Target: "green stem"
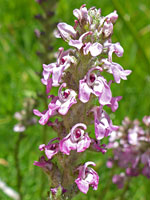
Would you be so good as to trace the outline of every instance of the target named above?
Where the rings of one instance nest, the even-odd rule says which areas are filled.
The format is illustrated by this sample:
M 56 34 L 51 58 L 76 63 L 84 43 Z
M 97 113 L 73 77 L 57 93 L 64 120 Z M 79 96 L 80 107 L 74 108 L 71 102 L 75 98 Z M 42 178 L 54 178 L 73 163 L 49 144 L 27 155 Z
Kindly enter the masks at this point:
M 24 137 L 24 133 L 19 133 L 19 135 L 16 142 L 14 151 L 14 155 L 15 165 L 17 173 L 17 187 L 20 198 L 20 200 L 24 199 L 23 198 L 22 189 L 21 191 L 22 183 L 22 177 L 20 167 L 19 152 L 21 142 Z

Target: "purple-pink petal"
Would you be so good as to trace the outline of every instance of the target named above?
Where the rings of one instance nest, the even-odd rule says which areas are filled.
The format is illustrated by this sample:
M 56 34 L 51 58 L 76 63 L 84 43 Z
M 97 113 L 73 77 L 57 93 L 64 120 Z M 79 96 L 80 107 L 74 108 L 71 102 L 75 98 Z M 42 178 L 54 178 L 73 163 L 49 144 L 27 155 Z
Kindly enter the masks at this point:
M 89 189 L 89 183 L 86 181 L 80 178 L 77 178 L 75 181 L 75 182 L 77 185 L 80 191 L 86 194 L 87 194 L 87 193 Z
M 112 97 L 111 102 L 110 100 L 110 104 L 106 105 L 111 108 L 112 112 L 115 112 L 117 110 L 119 105 L 118 104 L 118 100 L 119 102 L 122 98 L 122 96 L 118 96 L 116 97 Z
M 72 90 L 70 96 L 69 98 L 68 96 L 68 98 L 65 102 L 61 103 L 60 108 L 59 106 L 58 112 L 62 115 L 66 115 L 68 111 L 72 105 L 77 103 L 76 97 L 76 93 Z M 58 103 L 59 105 L 59 100 L 55 103 L 57 104 Z
M 64 40 L 68 40 L 72 38 L 70 37 L 75 38 L 76 36 L 76 32 L 73 27 L 65 23 L 59 23 L 57 26 L 58 29 L 61 36 Z
M 107 81 L 103 81 L 103 89 L 101 95 L 99 97 L 99 102 L 101 105 L 105 105 L 109 104 L 112 98 L 112 95 L 110 87 L 106 82 Z
M 80 191 L 86 194 L 88 192 L 89 188 L 89 186 L 92 186 L 94 190 L 97 190 L 99 181 L 99 177 L 98 174 L 91 168 L 87 166 L 90 165 L 94 165 L 95 167 L 95 163 L 91 162 L 87 162 L 82 166 L 81 166 L 78 168 L 79 172 L 78 178 L 75 181 L 75 182 L 77 185 Z
M 89 48 L 89 50 L 92 56 L 95 57 L 101 54 L 102 53 L 103 47 L 100 43 L 96 42 L 97 43 L 93 43 Z
M 116 9 L 115 11 L 106 16 L 105 18 L 107 18 L 113 23 L 115 23 L 118 18 L 118 15 Z
M 77 146 L 77 144 L 72 142 L 70 139 L 71 138 L 67 136 L 67 137 L 60 141 L 60 151 L 65 154 L 68 155 L 69 155 L 71 150 L 76 150 Z
M 87 133 L 86 133 L 84 137 L 83 136 L 82 140 L 80 140 L 77 144 L 77 152 L 82 152 L 86 150 L 88 148 L 89 148 L 91 141 L 91 140 Z
M 92 91 L 91 88 L 90 89 L 85 80 L 85 79 L 83 79 L 79 81 L 79 96 L 78 96 L 80 101 L 82 101 L 84 103 L 88 102 L 90 98 L 90 95 Z
M 82 152 L 86 150 L 90 146 L 91 140 L 88 135 L 88 134 L 83 131 L 87 128 L 85 124 L 79 123 L 75 125 L 74 125 L 71 130 L 69 134 L 64 138 L 60 141 L 60 151 L 64 153 L 65 154 L 69 155 L 71 150 L 77 150 L 77 152 Z M 80 127 L 82 128 L 79 128 Z
M 111 120 L 107 113 L 101 108 L 103 107 L 95 107 L 91 110 L 94 112 L 95 126 L 95 133 L 97 140 L 100 140 L 105 137 L 109 136 L 112 131 L 117 130 L 118 130 L 118 127 L 113 125 Z
M 78 40 L 70 40 L 68 44 L 71 46 L 76 47 L 79 51 L 81 49 L 83 45 L 82 41 Z

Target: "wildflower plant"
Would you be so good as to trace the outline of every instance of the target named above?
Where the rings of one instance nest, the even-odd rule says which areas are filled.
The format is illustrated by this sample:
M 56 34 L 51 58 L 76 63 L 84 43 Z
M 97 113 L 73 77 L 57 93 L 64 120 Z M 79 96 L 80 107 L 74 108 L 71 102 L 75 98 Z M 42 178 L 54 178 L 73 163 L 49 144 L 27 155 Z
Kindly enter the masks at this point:
M 119 189 L 123 188 L 125 183 L 129 182 L 129 180 L 133 177 L 138 177 L 139 175 L 143 175 L 149 179 L 150 179 L 150 116 L 144 116 L 143 118 L 143 122 L 142 124 L 137 120 L 132 121 L 127 117 L 124 119 L 118 131 L 114 131 L 111 135 L 109 139 L 109 142 L 108 147 L 113 149 L 113 157 L 108 160 L 107 163 L 107 167 L 110 168 L 114 167 L 115 168 L 120 168 L 121 172 L 120 174 L 115 174 L 112 179 L 113 183 L 117 185 Z
M 119 43 L 112 43 L 111 38 L 113 31 L 113 27 L 118 17 L 117 12 L 115 11 L 104 17 L 101 14 L 101 10 L 93 7 L 88 10 L 84 4 L 79 9 L 75 9 L 73 13 L 76 18 L 74 26 L 69 25 L 65 23 L 59 23 L 57 26 L 58 30 L 54 33 L 57 38 L 62 38 L 71 47 L 66 51 L 62 46 L 58 50 L 58 54 L 56 62 L 48 64 L 43 64 L 43 76 L 41 81 L 46 87 L 46 92 L 49 99 L 49 104 L 47 109 L 41 112 L 36 109 L 33 110 L 34 114 L 40 117 L 39 122 L 42 125 L 53 127 L 57 134 L 56 138 L 50 140 L 49 144 L 43 144 L 39 146 L 39 151 L 44 151 L 45 155 L 41 157 L 39 161 L 35 161 L 34 164 L 40 167 L 46 172 L 50 179 L 50 190 L 49 199 L 70 199 L 80 191 L 86 194 L 91 186 L 96 191 L 98 189 L 99 177 L 97 173 L 94 169 L 95 164 L 92 160 L 85 163 L 81 163 L 81 153 L 87 150 L 95 151 L 101 153 L 106 153 L 106 145 L 102 143 L 102 139 L 109 136 L 111 132 L 119 128 L 112 123 L 112 121 L 104 109 L 104 105 L 110 107 L 113 113 L 118 109 L 118 101 L 122 100 L 120 96 L 116 97 L 112 97 L 111 84 L 115 83 L 119 84 L 121 79 L 126 80 L 131 71 L 123 69 L 118 63 L 112 62 L 112 56 L 114 52 L 119 57 L 123 55 L 123 49 Z M 93 139 L 87 127 L 94 124 L 95 128 L 95 136 Z M 54 96 L 51 92 L 52 87 L 58 88 L 58 95 Z M 113 80 L 106 79 L 108 73 L 113 75 Z M 98 106 L 95 105 L 96 100 L 98 100 Z

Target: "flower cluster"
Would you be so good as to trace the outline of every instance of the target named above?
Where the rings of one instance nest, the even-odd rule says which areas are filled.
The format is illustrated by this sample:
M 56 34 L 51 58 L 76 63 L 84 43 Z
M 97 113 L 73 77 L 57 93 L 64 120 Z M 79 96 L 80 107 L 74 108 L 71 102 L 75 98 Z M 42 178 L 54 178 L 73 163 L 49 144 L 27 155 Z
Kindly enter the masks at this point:
M 122 188 L 124 186 L 124 182 L 129 178 L 127 177 L 134 177 L 138 176 L 142 174 L 148 178 L 150 178 L 150 116 L 144 116 L 142 125 L 139 124 L 141 123 L 137 120 L 131 121 L 130 119 L 126 117 L 123 121 L 118 131 L 114 131 L 111 135 L 108 146 L 109 148 L 113 148 L 113 158 L 110 158 L 107 162 L 107 166 L 108 168 L 112 168 L 113 166 L 117 166 L 123 170 L 124 171 L 120 174 L 114 175 L 113 180 L 112 178 L 113 183 L 117 184 L 118 188 Z
M 44 144 L 40 145 L 39 150 L 44 151 L 48 161 L 43 156 L 39 162 L 35 162 L 35 165 L 42 167 L 53 180 L 52 183 L 51 192 L 57 190 L 58 187 L 69 194 L 76 185 L 82 193 L 87 193 L 90 185 L 95 190 L 97 189 L 99 180 L 98 174 L 91 168 L 87 166 L 96 164 L 91 161 L 77 165 L 78 159 L 80 157 L 81 153 L 88 149 L 94 151 L 105 153 L 106 151 L 106 144 L 101 144 L 104 137 L 108 137 L 112 131 L 116 131 L 118 127 L 113 125 L 111 119 L 104 109 L 104 106 L 109 106 L 114 113 L 118 109 L 118 101 L 122 100 L 120 96 L 112 97 L 111 84 L 116 83 L 120 83 L 121 79 L 126 80 L 131 71 L 129 70 L 125 70 L 117 63 L 112 62 L 112 56 L 114 52 L 119 57 L 123 55 L 123 49 L 119 43 L 111 43 L 111 36 L 113 32 L 113 27 L 118 17 L 117 12 L 115 11 L 105 17 L 101 16 L 101 10 L 93 7 L 88 10 L 84 4 L 79 9 L 75 9 L 73 13 L 76 18 L 74 26 L 69 25 L 65 23 L 59 23 L 57 26 L 58 30 L 54 33 L 57 38 L 62 38 L 71 48 L 65 51 L 63 47 L 60 47 L 57 54 L 57 61 L 49 64 L 43 64 L 43 70 L 41 82 L 46 86 L 46 91 L 50 100 L 49 104 L 47 109 L 41 112 L 36 109 L 33 110 L 34 114 L 40 117 L 39 123 L 42 125 L 47 125 L 52 127 L 57 133 L 57 137 L 53 139 L 46 145 Z M 94 121 L 95 127 L 95 138 L 92 138 L 89 131 L 87 131 L 88 125 L 93 124 Z M 51 92 L 53 87 L 58 88 L 58 95 L 54 96 Z M 107 73 L 113 74 L 114 80 L 106 80 Z M 98 99 L 98 106 L 93 106 L 95 99 Z M 54 156 L 59 163 L 59 167 L 53 160 Z M 49 121 L 52 117 L 56 120 Z M 76 174 L 79 170 L 78 178 Z

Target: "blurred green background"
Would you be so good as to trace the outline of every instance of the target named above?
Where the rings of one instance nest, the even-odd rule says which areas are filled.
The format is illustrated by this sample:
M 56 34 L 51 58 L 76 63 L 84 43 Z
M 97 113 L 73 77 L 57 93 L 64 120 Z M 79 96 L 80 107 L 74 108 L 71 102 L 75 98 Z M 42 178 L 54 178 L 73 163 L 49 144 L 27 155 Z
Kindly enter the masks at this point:
M 40 28 L 39 22 L 33 17 L 42 11 L 39 5 L 33 0 L 12 0 L 0 0 L 0 61 L 1 65 L 0 70 L 0 158 L 5 160 L 9 163 L 6 165 L 0 164 L 0 179 L 4 181 L 10 187 L 17 191 L 16 172 L 14 157 L 14 149 L 19 134 L 13 132 L 13 127 L 16 122 L 14 118 L 14 113 L 21 110 L 24 98 L 36 94 L 36 92 L 43 91 L 44 88 L 35 72 L 40 70 L 42 66 L 40 61 L 35 52 L 41 48 L 41 46 L 34 33 L 34 28 Z M 113 120 L 114 124 L 120 124 L 125 115 L 133 119 L 137 118 L 141 120 L 144 115 L 150 115 L 150 4 L 149 0 L 138 0 L 134 1 L 128 0 L 84 0 L 59 0 L 56 12 L 56 21 L 62 21 L 67 23 L 73 25 L 75 18 L 72 13 L 73 9 L 78 8 L 85 2 L 88 8 L 94 6 L 101 8 L 103 17 L 116 9 L 119 17 L 114 28 L 114 33 L 112 38 L 113 42 L 120 42 L 124 49 L 124 56 L 120 58 L 113 56 L 113 60 L 117 62 L 125 68 L 133 71 L 126 81 L 122 81 L 119 85 L 115 84 L 113 88 L 113 96 L 123 96 L 122 100 L 119 104 L 119 109 L 111 116 Z M 41 127 L 39 124 L 28 128 L 26 132 L 26 136 L 21 143 L 19 155 L 21 172 L 23 177 L 22 189 L 23 195 L 23 200 L 40 200 L 42 191 L 46 197 L 46 193 L 49 189 L 45 179 L 45 186 L 43 191 L 42 183 L 43 175 L 38 167 L 34 166 L 33 162 L 39 158 L 40 154 L 38 147 L 42 140 Z M 96 169 L 100 176 L 99 189 L 96 191 L 90 190 L 87 195 L 80 194 L 73 200 L 84 200 L 88 199 L 93 200 L 108 200 L 119 199 L 124 190 L 118 190 L 116 186 L 111 183 L 111 177 L 113 173 L 110 169 L 107 169 L 105 164 L 110 152 L 105 155 L 90 153 L 86 154 L 85 160 L 93 160 L 97 165 Z M 130 186 L 124 198 L 128 200 L 150 200 L 149 194 L 150 181 L 144 177 L 140 176 L 131 180 Z M 53 50 L 57 51 L 58 47 L 65 44 L 58 39 Z M 11 199 L 0 190 L 0 199 L 5 200 Z M 52 133 L 49 127 L 48 135 L 51 139 Z

